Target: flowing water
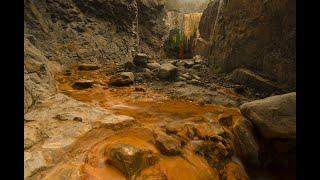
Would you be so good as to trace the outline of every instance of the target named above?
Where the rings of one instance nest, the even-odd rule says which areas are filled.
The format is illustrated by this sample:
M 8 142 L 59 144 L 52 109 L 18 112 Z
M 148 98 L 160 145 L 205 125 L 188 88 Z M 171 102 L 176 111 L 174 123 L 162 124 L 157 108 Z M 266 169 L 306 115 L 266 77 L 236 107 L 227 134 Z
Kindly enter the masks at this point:
M 141 171 L 139 178 L 148 177 L 147 179 L 166 179 L 160 177 L 177 180 L 219 179 L 220 172 L 210 167 L 206 159 L 202 156 L 195 153 L 195 147 L 190 141 L 183 146 L 181 155 L 171 156 L 166 156 L 159 152 L 154 142 L 153 131 L 160 128 L 169 123 L 186 119 L 208 119 L 211 121 L 217 121 L 219 114 L 232 114 L 233 118 L 235 122 L 241 118 L 241 114 L 238 108 L 227 107 L 213 104 L 201 105 L 187 100 L 170 98 L 165 94 L 161 92 L 153 90 L 146 86 L 139 85 L 140 88 L 144 88 L 146 92 L 136 91 L 135 86 L 127 87 L 113 87 L 95 86 L 92 88 L 81 90 L 73 89 L 71 86 L 75 79 L 82 78 L 94 79 L 98 83 L 104 84 L 110 78 L 102 72 L 79 72 L 75 71 L 72 76 L 57 75 L 57 80 L 59 83 L 59 91 L 77 100 L 99 106 L 111 111 L 115 114 L 129 116 L 134 118 L 136 122 L 134 126 L 116 130 L 106 129 L 102 128 L 93 130 L 83 137 L 78 139 L 77 143 L 69 150 L 70 154 L 79 157 L 76 165 L 70 165 L 69 161 L 74 160 L 66 160 L 68 163 L 57 166 L 56 170 L 51 173 L 49 177 L 60 176 L 69 169 L 76 168 L 80 169 L 81 179 L 126 179 L 120 171 L 109 164 L 105 163 L 109 157 L 105 153 L 106 149 L 113 144 L 129 144 L 144 149 L 150 150 L 159 157 L 159 160 L 153 165 Z M 280 172 L 275 172 L 246 169 L 239 158 L 233 156 L 231 160 L 250 175 L 250 179 L 266 179 L 275 180 L 282 176 Z M 289 179 L 295 179 L 289 176 L 290 172 L 283 174 L 283 178 L 290 177 Z M 77 175 L 74 179 L 80 179 Z
M 170 99 L 164 94 L 157 92 L 145 87 L 146 92 L 136 92 L 134 87 L 109 88 L 95 87 L 83 90 L 74 90 L 71 86 L 73 80 L 80 77 L 93 78 L 97 81 L 106 82 L 108 77 L 99 73 L 85 73 L 77 72 L 77 77 L 57 76 L 60 91 L 77 100 L 98 105 L 111 111 L 118 115 L 126 115 L 136 118 L 137 126 L 111 132 L 108 130 L 101 130 L 92 131 L 89 137 L 98 136 L 100 138 L 92 138 L 92 142 L 88 143 L 90 138 L 79 139 L 79 144 L 88 144 L 85 148 L 84 161 L 81 165 L 81 173 L 83 179 L 126 179 L 116 168 L 105 163 L 108 158 L 104 153 L 108 146 L 112 144 L 119 143 L 130 144 L 141 148 L 150 150 L 159 156 L 159 162 L 141 172 L 142 175 L 153 176 L 158 180 L 162 173 L 169 179 L 181 180 L 190 179 L 217 179 L 219 173 L 209 166 L 205 158 L 194 153 L 193 145 L 189 143 L 183 147 L 181 155 L 173 156 L 168 156 L 162 155 L 153 143 L 153 130 L 160 128 L 167 123 L 183 119 L 194 118 L 209 118 L 212 120 L 217 120 L 218 114 L 225 113 L 232 114 L 235 119 L 240 118 L 240 113 L 238 108 L 230 108 L 219 105 L 199 105 L 191 101 Z

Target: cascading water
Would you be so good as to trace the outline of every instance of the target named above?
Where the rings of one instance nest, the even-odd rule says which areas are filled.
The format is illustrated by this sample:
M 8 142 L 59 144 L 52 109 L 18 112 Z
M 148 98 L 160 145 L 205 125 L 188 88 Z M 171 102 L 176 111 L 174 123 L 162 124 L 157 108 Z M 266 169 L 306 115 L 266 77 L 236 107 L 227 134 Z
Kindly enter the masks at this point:
M 184 14 L 180 13 L 176 13 L 174 17 L 174 13 L 168 13 L 167 20 L 167 26 L 168 24 L 171 31 L 169 36 L 165 44 L 166 51 L 168 56 L 172 56 L 176 58 L 182 59 L 187 58 L 192 58 L 193 54 L 192 55 L 193 43 L 194 39 L 197 38 L 198 34 L 198 28 L 202 13 L 188 13 Z
M 215 20 L 214 27 L 212 33 L 213 36 L 217 25 L 217 24 L 220 14 L 221 8 L 223 4 L 223 0 L 220 0 L 219 3 L 217 13 Z

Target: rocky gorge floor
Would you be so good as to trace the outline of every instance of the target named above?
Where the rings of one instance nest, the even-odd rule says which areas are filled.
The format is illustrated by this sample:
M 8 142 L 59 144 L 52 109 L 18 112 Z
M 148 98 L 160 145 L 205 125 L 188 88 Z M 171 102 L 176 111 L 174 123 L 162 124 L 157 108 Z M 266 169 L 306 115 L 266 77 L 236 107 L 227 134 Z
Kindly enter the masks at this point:
M 208 77 L 208 69 L 203 60 L 196 58 L 189 60 L 163 60 L 158 63 L 151 60 L 144 55 L 140 55 L 132 62 L 121 64 L 107 64 L 99 66 L 90 64 L 75 65 L 55 75 L 58 86 L 58 93 L 36 105 L 36 108 L 25 115 L 25 179 L 32 179 L 207 179 L 248 179 L 257 176 L 246 168 L 243 163 L 256 165 L 261 163 L 261 147 L 260 138 L 253 129 L 262 124 L 258 131 L 265 132 L 266 136 L 275 139 L 272 143 L 278 142 L 279 137 L 289 143 L 282 148 L 285 154 L 295 146 L 290 144 L 295 137 L 294 124 L 282 128 L 269 126 L 262 122 L 257 123 L 244 117 L 240 105 L 253 100 L 256 94 L 247 89 L 228 81 L 223 81 L 217 77 Z M 263 175 L 275 180 L 280 177 L 273 178 L 268 174 Z M 247 113 L 245 117 L 253 117 Z M 287 116 L 291 120 L 289 111 Z

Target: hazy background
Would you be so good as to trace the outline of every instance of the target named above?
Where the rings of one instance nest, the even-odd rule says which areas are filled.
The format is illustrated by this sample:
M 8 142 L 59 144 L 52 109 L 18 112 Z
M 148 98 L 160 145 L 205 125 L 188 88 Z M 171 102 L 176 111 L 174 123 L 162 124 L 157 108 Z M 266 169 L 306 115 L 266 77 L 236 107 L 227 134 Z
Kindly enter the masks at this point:
M 166 5 L 168 10 L 173 10 L 186 13 L 195 12 L 202 12 L 207 6 L 210 1 L 213 1 L 211 0 L 166 0 Z

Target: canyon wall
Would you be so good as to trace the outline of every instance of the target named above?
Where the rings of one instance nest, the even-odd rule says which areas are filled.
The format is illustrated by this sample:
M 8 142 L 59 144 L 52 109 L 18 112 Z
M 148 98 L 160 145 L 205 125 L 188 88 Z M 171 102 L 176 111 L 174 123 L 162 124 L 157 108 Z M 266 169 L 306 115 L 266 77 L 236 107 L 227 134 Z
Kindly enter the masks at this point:
M 210 3 L 204 12 L 199 25 L 200 37 L 197 41 L 197 53 L 206 56 L 210 62 L 223 68 L 226 72 L 230 72 L 235 69 L 241 67 L 250 69 L 276 82 L 285 88 L 295 90 L 296 76 L 296 0 L 267 0 L 263 1 L 259 0 L 215 0 Z
M 25 58 L 24 62 L 25 68 L 25 111 L 27 111 L 39 100 L 43 99 L 41 95 L 55 93 L 54 77 L 55 71 L 61 71 L 65 68 L 73 64 L 86 63 L 102 64 L 114 62 L 120 63 L 132 60 L 135 54 L 140 51 L 148 53 L 152 56 L 156 56 L 160 54 L 165 36 L 167 31 L 164 22 L 164 17 L 166 13 L 163 2 L 155 0 L 25 0 L 24 22 L 25 46 Z

